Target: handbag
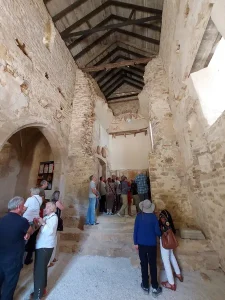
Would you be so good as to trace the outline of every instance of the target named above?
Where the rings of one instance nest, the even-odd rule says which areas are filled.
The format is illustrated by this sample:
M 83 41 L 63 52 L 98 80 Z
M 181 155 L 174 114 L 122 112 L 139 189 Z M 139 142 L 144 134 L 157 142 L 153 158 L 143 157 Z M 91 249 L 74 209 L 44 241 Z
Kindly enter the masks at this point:
M 164 249 L 174 249 L 178 247 L 178 242 L 176 238 L 174 233 L 173 233 L 172 229 L 168 229 L 165 233 L 164 231 L 161 238 L 162 242 L 162 245 Z
M 58 217 L 58 224 L 57 231 L 63 231 L 63 219 L 61 217 L 61 212 L 59 208 L 58 209 L 57 207 L 56 214 Z
M 57 231 L 63 231 L 63 221 L 61 217 L 58 217 L 58 224 Z

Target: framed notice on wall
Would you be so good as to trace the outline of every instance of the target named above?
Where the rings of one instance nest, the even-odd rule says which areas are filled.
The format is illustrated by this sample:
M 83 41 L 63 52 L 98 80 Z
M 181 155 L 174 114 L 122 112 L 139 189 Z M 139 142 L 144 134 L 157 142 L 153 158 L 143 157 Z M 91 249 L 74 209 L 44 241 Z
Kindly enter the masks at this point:
M 41 181 L 43 180 L 47 180 L 48 184 L 48 186 L 46 190 L 52 190 L 53 177 L 54 173 L 54 161 L 49 161 L 45 162 L 40 162 L 39 170 L 38 172 L 37 185 L 39 186 Z

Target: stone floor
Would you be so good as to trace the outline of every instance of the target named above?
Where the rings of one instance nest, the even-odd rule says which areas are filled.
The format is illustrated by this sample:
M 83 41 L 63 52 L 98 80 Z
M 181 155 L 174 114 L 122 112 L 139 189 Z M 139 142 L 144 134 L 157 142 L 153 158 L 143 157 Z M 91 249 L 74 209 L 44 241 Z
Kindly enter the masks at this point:
M 112 300 L 139 300 L 152 299 L 151 295 L 145 296 L 140 288 L 140 269 L 132 266 L 128 258 L 114 258 L 95 256 L 84 256 L 69 254 L 61 254 L 58 262 L 49 271 L 48 289 L 49 293 L 46 299 L 51 300 L 59 300 L 63 299 L 70 300 L 99 300 L 103 299 Z M 175 292 L 163 289 L 163 294 L 157 298 L 161 300 L 225 300 L 225 294 L 224 290 L 225 282 L 225 275 L 220 271 L 207 271 L 204 273 L 196 272 L 184 272 L 184 283 L 178 282 L 177 292 Z M 30 266 L 23 269 L 15 296 L 16 300 L 27 300 L 32 289 L 33 284 L 32 279 L 32 267 Z M 165 279 L 164 272 L 161 272 L 161 279 Z
M 60 247 L 61 253 L 58 261 L 49 271 L 48 289 L 49 293 L 46 299 L 53 300 L 65 299 L 68 300 L 99 300 L 103 299 L 114 300 L 124 300 L 128 299 L 139 300 L 151 298 L 143 294 L 139 284 L 141 280 L 138 255 L 132 247 L 132 237 L 134 218 L 120 218 L 117 216 L 102 216 L 98 218 L 100 224 L 96 226 L 85 226 L 84 231 L 74 227 L 74 217 L 69 218 L 64 222 L 65 228 L 61 235 Z M 179 247 L 177 253 L 178 260 L 182 261 L 185 279 L 184 283 L 178 283 L 178 287 L 176 292 L 165 290 L 159 299 L 165 300 L 225 300 L 225 295 L 224 289 L 225 283 L 225 275 L 219 268 L 219 264 L 218 257 L 212 248 L 210 241 L 205 240 L 201 241 L 185 240 L 179 239 Z M 27 300 L 32 289 L 33 284 L 32 271 L 33 266 L 25 266 L 22 271 L 15 295 L 15 299 L 20 300 Z M 165 279 L 165 275 L 159 257 L 158 266 L 161 279 Z

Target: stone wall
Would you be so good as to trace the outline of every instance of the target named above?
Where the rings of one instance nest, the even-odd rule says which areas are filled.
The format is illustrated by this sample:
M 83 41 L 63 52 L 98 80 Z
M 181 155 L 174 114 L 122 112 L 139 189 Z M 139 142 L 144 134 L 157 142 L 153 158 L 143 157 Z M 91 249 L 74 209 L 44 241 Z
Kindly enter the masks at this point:
M 122 114 L 131 113 L 138 113 L 139 109 L 139 103 L 138 99 L 136 100 L 120 102 L 109 102 L 109 106 L 112 110 L 114 115 L 117 116 Z
M 149 170 L 153 200 L 157 203 L 157 201 L 161 200 L 165 203 L 167 208 L 172 214 L 176 221 L 182 221 L 186 223 L 193 223 L 191 206 L 188 197 L 188 191 L 187 184 L 183 167 L 183 160 L 180 151 L 179 144 L 176 138 L 173 121 L 173 116 L 169 104 L 169 96 L 168 83 L 161 59 L 157 58 L 150 61 L 146 67 L 144 78 L 145 80 L 145 85 L 144 89 L 139 96 L 141 104 L 148 103 L 149 107 L 149 111 L 150 121 L 152 125 L 153 143 L 153 148 L 149 155 Z
M 225 190 L 224 186 L 225 182 L 225 145 L 224 140 L 225 116 L 224 112 L 211 126 L 204 113 L 203 106 L 208 104 L 204 102 L 204 95 L 200 94 L 201 102 L 199 98 L 199 89 L 197 94 L 192 76 L 188 76 L 197 53 L 199 44 L 204 34 L 206 24 L 213 6 L 209 5 L 209 1 L 199 1 L 197 6 L 194 7 L 194 1 L 177 1 L 177 9 L 181 9 L 185 3 L 188 8 L 187 20 L 189 27 L 179 18 L 172 20 L 171 15 L 171 1 L 165 1 L 162 34 L 164 38 L 168 33 L 168 28 L 173 28 L 173 40 L 162 38 L 161 43 L 161 49 L 174 49 L 168 53 L 162 50 L 160 52 L 169 81 L 169 99 L 176 135 L 183 161 L 182 171 L 184 172 L 188 186 L 189 200 L 193 210 L 193 216 L 197 225 L 212 242 L 213 247 L 219 253 L 222 268 L 225 270 L 225 255 L 223 250 L 225 245 L 224 227 L 225 229 L 225 221 L 223 217 L 225 210 Z M 180 51 L 174 47 L 178 40 Z M 184 36 L 177 39 L 178 32 Z M 173 26 L 167 26 L 173 22 Z M 181 51 L 185 48 L 185 52 Z M 174 63 L 176 59 L 178 63 Z
M 89 179 L 90 175 L 99 175 L 99 158 L 107 165 L 108 157 L 104 158 L 96 154 L 97 146 L 104 146 L 107 151 L 108 141 L 108 134 L 106 131 L 108 124 L 113 116 L 107 105 L 94 81 L 86 74 L 79 70 L 77 70 L 75 89 L 75 93 L 73 101 L 73 106 L 71 126 L 69 140 L 68 166 L 66 180 L 66 201 L 71 204 L 75 204 L 76 213 L 81 216 L 86 213 L 88 202 L 88 197 Z M 101 107 L 101 114 L 98 112 Z
M 63 179 L 67 156 L 67 150 L 73 98 L 74 94 L 75 74 L 77 68 L 72 57 L 57 31 L 55 30 L 43 1 L 30 0 L 28 4 L 26 0 L 16 1 L 8 0 L 7 4 L 1 5 L 0 16 L 1 21 L 0 44 L 0 100 L 1 104 L 0 121 L 0 149 L 15 132 L 26 127 L 39 127 L 47 139 L 51 147 L 55 163 L 55 170 L 54 185 L 58 186 L 63 191 Z

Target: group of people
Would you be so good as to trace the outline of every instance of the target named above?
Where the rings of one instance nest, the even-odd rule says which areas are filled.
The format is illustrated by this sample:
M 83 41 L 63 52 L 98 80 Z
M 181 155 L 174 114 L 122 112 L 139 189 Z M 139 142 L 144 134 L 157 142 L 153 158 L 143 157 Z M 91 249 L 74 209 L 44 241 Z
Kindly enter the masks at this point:
M 98 209 L 100 213 L 105 213 L 108 215 L 112 215 L 116 213 L 121 217 L 125 216 L 130 217 L 132 216 L 131 211 L 132 200 L 133 198 L 133 203 L 136 207 L 137 214 L 140 211 L 139 206 L 140 201 L 147 199 L 151 199 L 150 190 L 150 181 L 148 176 L 141 172 L 139 172 L 135 179 L 129 182 L 126 176 L 117 177 L 113 175 L 106 180 L 103 176 L 100 177 L 99 184 L 97 181 L 97 177 L 93 175 L 90 176 L 89 195 L 89 206 L 87 216 L 86 224 L 91 225 L 95 225 L 97 224 L 95 216 L 96 216 L 95 210 Z
M 59 198 L 61 192 L 55 191 L 51 197 L 51 201 L 47 202 L 45 198 L 45 190 L 48 186 L 48 182 L 43 180 L 40 187 L 30 188 L 31 195 L 26 201 L 21 197 L 17 196 L 10 200 L 8 204 L 8 214 L 0 219 L 0 234 L 1 238 L 0 245 L 0 300 L 13 300 L 13 296 L 19 279 L 20 272 L 24 264 L 28 265 L 33 262 L 33 252 L 35 252 L 34 269 L 34 292 L 31 293 L 30 298 L 35 300 L 40 299 L 46 296 L 47 278 L 47 273 L 48 267 L 52 265 L 56 261 L 57 251 L 57 236 L 58 222 L 61 211 L 65 208 Z
M 156 297 L 162 293 L 162 287 L 160 287 L 157 278 L 157 238 L 160 238 L 160 246 L 161 256 L 164 266 L 167 278 L 167 280 L 161 283 L 163 287 L 171 290 L 176 291 L 176 286 L 172 268 L 173 266 L 175 277 L 178 278 L 183 283 L 183 277 L 173 252 L 173 247 L 164 247 L 162 240 L 164 234 L 171 230 L 174 237 L 176 232 L 171 214 L 165 209 L 155 212 L 155 204 L 146 199 L 139 204 L 141 212 L 137 214 L 135 221 L 133 239 L 135 249 L 138 251 L 140 260 L 142 277 L 141 287 L 146 294 L 148 294 L 150 290 L 149 281 L 148 266 L 150 266 L 152 293 L 153 297 Z
M 161 255 L 167 277 L 167 281 L 161 283 L 163 287 L 176 291 L 176 286 L 172 269 L 173 266 L 175 277 L 182 282 L 183 278 L 172 248 L 164 248 L 162 240 L 164 235 L 171 230 L 174 237 L 176 232 L 171 214 L 165 209 L 155 212 L 155 204 L 151 202 L 150 182 L 148 177 L 140 171 L 135 179 L 129 182 L 124 175 L 120 179 L 114 175 L 105 181 L 104 177 L 100 177 L 100 181 L 97 190 L 97 176 L 90 176 L 89 195 L 89 204 L 86 221 L 86 225 L 95 225 L 99 224 L 96 220 L 96 211 L 99 207 L 99 212 L 104 212 L 110 215 L 117 213 L 118 217 L 131 216 L 131 199 L 133 199 L 133 203 L 136 207 L 137 214 L 135 221 L 133 238 L 134 242 L 134 248 L 138 251 L 140 260 L 142 277 L 141 287 L 144 292 L 148 294 L 150 290 L 148 268 L 150 265 L 150 269 L 152 292 L 152 296 L 156 297 L 162 293 L 162 288 L 159 284 L 157 278 L 157 238 L 159 238 Z

